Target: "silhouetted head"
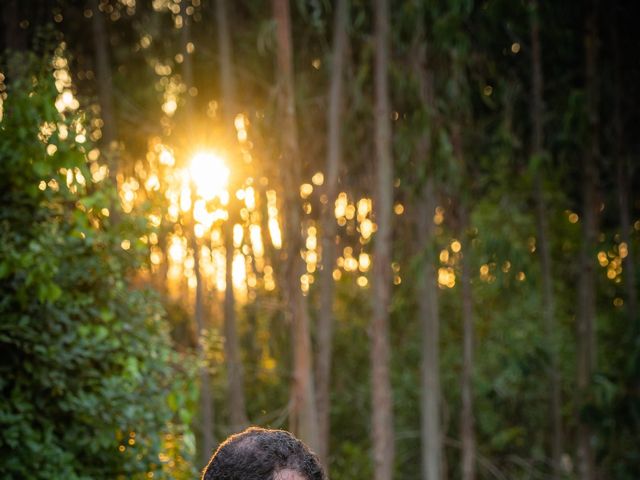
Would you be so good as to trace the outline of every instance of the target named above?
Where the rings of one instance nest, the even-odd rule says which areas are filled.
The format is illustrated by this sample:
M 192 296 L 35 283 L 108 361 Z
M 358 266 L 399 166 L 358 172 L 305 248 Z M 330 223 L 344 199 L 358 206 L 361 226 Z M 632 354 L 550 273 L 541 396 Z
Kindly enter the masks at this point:
M 231 436 L 220 445 L 212 457 L 203 475 L 202 480 L 325 480 L 325 475 L 316 456 L 302 442 L 286 431 L 264 429 L 255 427 L 251 427 L 241 432 Z

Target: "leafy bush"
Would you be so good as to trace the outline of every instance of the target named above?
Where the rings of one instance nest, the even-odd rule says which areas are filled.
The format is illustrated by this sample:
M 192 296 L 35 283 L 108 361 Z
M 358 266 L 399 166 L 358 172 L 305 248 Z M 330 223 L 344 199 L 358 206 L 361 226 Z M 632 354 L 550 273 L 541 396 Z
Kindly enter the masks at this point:
M 0 130 L 0 359 L 0 478 L 142 478 L 153 472 L 155 478 L 181 478 L 193 475 L 189 460 L 194 450 L 193 437 L 188 427 L 194 397 L 193 370 L 172 350 L 163 311 L 157 299 L 148 291 L 133 288 L 127 278 L 140 260 L 136 244 L 138 219 L 120 214 L 115 189 L 96 160 L 87 160 L 88 143 L 82 136 L 84 118 L 72 109 L 61 112 L 54 106 L 61 93 L 56 87 L 51 66 L 31 57 L 19 61 L 23 73 L 11 79 Z

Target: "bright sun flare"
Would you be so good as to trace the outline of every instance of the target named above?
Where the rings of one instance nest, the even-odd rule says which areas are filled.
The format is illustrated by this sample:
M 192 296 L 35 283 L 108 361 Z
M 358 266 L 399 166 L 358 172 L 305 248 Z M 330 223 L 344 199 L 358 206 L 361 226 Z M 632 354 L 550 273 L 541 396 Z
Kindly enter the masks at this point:
M 197 189 L 197 193 L 205 200 L 210 200 L 216 197 L 220 197 L 225 191 L 229 179 L 230 171 L 224 162 L 221 156 L 213 152 L 198 152 L 193 157 L 189 167 L 189 171 L 191 178 Z

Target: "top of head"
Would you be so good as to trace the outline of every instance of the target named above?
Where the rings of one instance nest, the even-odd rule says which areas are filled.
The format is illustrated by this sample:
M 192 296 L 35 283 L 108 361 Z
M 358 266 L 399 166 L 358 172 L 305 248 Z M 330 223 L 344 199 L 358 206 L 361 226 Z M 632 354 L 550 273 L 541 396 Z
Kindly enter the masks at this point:
M 281 430 L 269 430 L 255 427 L 251 427 L 241 432 L 231 436 L 220 445 L 212 457 L 203 475 L 202 480 L 327 480 L 316 456 L 309 450 L 307 446 L 288 432 Z

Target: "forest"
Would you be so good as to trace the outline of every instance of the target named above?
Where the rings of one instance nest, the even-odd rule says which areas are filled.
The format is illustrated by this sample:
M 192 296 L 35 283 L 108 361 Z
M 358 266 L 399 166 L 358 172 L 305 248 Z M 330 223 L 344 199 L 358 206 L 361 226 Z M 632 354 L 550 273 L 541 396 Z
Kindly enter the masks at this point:
M 311 446 L 332 480 L 635 480 L 640 478 L 640 328 L 638 267 L 640 242 L 640 107 L 640 4 L 634 1 L 568 0 L 2 0 L 0 46 L 0 477 L 4 479 L 196 479 L 220 441 L 249 425 L 287 429 Z

